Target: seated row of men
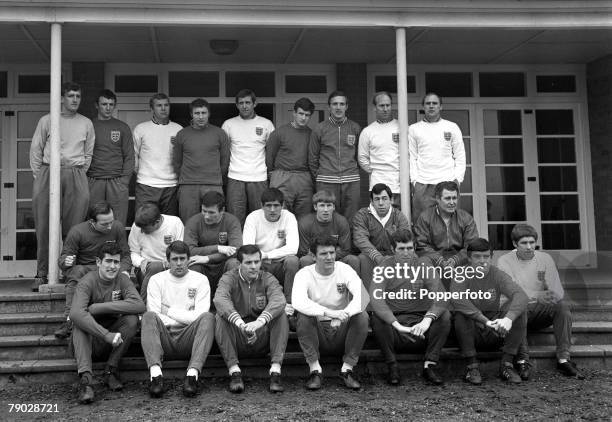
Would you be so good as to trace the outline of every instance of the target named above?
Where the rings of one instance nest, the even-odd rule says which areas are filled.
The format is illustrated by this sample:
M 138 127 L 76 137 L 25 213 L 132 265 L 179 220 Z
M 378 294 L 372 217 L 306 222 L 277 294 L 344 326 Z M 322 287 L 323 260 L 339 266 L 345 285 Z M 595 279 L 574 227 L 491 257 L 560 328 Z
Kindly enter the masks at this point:
M 526 331 L 530 317 L 537 323 L 554 326 L 558 344 L 559 370 L 566 375 L 581 377 L 574 364 L 569 361 L 571 318 L 555 287 L 536 292 L 536 301 L 531 304 L 525 291 L 505 272 L 491 265 L 492 252 L 488 240 L 477 238 L 467 247 L 468 263 L 452 281 L 450 291 L 445 290 L 430 258 L 415 256 L 412 234 L 409 230 L 397 230 L 390 237 L 395 253 L 374 270 L 375 276 L 367 293 L 357 273 L 349 265 L 336 261 L 336 240 L 330 237 L 317 237 L 310 246 L 316 262 L 297 271 L 291 297 L 297 316 L 297 337 L 310 371 L 306 386 L 313 391 L 321 387 L 323 373 L 319 360 L 321 354 L 343 354 L 341 376 L 347 388 L 358 389 L 362 387 L 353 372 L 368 333 L 368 304 L 371 300 L 372 328 L 389 368 L 389 383 L 399 384 L 400 376 L 395 354 L 400 351 L 421 352 L 425 349 L 423 377 L 433 384 L 443 384 L 436 365 L 451 328 L 449 305 L 453 307 L 455 332 L 461 351 L 467 362 L 465 381 L 479 385 L 482 381 L 476 354 L 477 348 L 502 347 L 500 377 L 513 384 L 529 377 Z M 170 268 L 151 277 L 146 296 L 146 312 L 142 319 L 141 343 L 150 373 L 150 395 L 158 398 L 164 393 L 162 367 L 164 358 L 190 358 L 182 391 L 187 397 L 197 394 L 198 378 L 212 346 L 214 335 L 230 375 L 230 392 L 239 393 L 245 389 L 238 358 L 270 354 L 270 392 L 283 392 L 280 376 L 290 325 L 284 311 L 286 302 L 281 286 L 272 274 L 262 270 L 262 253 L 256 245 L 242 245 L 236 252 L 239 267 L 224 273 L 214 296 L 215 316 L 210 313 L 210 289 L 207 277 L 188 268 L 190 249 L 183 241 L 173 241 L 165 251 Z M 88 403 L 95 397 L 91 386 L 92 354 L 111 350 L 104 376 L 110 389 L 122 388 L 117 371 L 119 360 L 137 331 L 137 315 L 145 311 L 145 305 L 127 276 L 120 273 L 121 251 L 115 243 L 102 245 L 97 255 L 97 271 L 92 271 L 79 282 L 70 315 L 75 325 L 73 341 L 80 377 L 79 402 Z M 517 242 L 528 241 L 535 236 L 530 226 L 518 225 L 513 232 L 513 237 L 524 234 Z M 527 246 L 517 244 L 517 249 L 504 257 L 512 269 L 514 260 L 524 259 Z M 537 269 L 547 264 L 547 255 L 532 254 Z M 411 268 L 409 276 L 399 268 Z

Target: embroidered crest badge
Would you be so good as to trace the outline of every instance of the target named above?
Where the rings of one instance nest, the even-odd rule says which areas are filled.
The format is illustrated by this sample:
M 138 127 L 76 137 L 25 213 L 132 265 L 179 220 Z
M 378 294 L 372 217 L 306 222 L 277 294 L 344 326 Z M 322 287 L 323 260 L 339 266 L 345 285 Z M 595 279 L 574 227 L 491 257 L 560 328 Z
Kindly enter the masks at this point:
M 121 132 L 119 131 L 112 130 L 110 133 L 110 138 L 113 143 L 117 143 L 120 140 L 121 136 Z
M 337 288 L 338 293 L 343 294 L 347 291 L 347 288 L 346 283 L 342 282 L 337 282 L 336 286 Z
M 286 237 L 286 231 L 284 229 L 280 229 L 277 231 L 277 235 L 279 239 L 285 239 Z
M 122 298 L 122 294 L 121 290 L 113 290 L 112 293 L 112 301 L 120 301 Z
M 330 234 L 329 236 L 337 243 L 339 239 L 339 235 L 337 234 Z
M 256 127 L 255 130 L 257 136 L 261 136 L 263 133 L 263 127 Z
M 267 299 L 266 301 L 266 296 L 256 296 L 256 307 L 259 309 L 264 309 L 266 305 Z
M 188 298 L 191 299 L 195 298 L 195 297 L 197 293 L 197 288 L 189 288 L 188 291 Z
M 396 143 L 399 143 L 399 133 L 392 133 L 392 141 Z
M 488 300 L 492 301 L 496 300 L 497 296 L 497 293 L 495 289 L 489 289 L 488 291 L 490 295 L 491 298 Z
M 354 146 L 355 144 L 356 139 L 355 135 L 347 135 L 347 139 L 346 141 L 349 146 Z
M 538 281 L 543 282 L 545 282 L 545 271 L 537 271 L 537 277 Z
M 219 232 L 218 239 L 220 245 L 226 245 L 228 241 L 228 232 Z
M 444 133 L 444 137 L 445 141 L 450 142 L 452 137 L 452 136 L 451 132 L 446 132 L 446 130 Z
M 170 138 L 171 144 L 175 144 L 176 140 L 176 136 L 171 136 Z

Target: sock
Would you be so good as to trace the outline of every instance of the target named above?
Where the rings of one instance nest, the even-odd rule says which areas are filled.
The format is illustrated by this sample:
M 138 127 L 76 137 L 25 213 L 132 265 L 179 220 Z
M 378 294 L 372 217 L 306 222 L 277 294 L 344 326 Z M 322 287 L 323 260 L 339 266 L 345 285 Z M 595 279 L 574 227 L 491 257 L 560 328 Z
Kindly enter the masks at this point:
M 66 321 L 70 321 L 70 317 L 68 315 L 66 318 Z
M 431 365 L 435 366 L 436 364 L 437 366 L 437 362 L 431 361 L 426 360 L 424 363 L 424 368 L 428 368 Z
M 315 371 L 320 371 L 318 372 L 322 373 L 322 368 L 320 365 L 318 360 L 311 363 L 309 363 L 310 371 L 311 373 Z
M 79 373 L 81 380 L 88 383 L 89 384 L 93 383 L 92 382 L 92 373 L 88 371 L 87 371 L 80 374 Z
M 511 367 L 514 357 L 513 355 L 507 353 L 503 353 L 502 356 L 501 361 L 502 365 L 509 364 Z
M 472 356 L 467 358 L 467 364 L 469 365 L 473 364 L 477 364 L 478 362 L 476 356 Z
M 233 373 L 237 372 L 241 372 L 241 371 L 238 365 L 233 365 L 228 369 L 230 377 Z
M 568 362 L 568 359 L 559 359 L 558 361 L 560 364 Z
M 353 367 L 354 366 L 347 363 L 345 361 L 342 366 L 341 371 L 343 373 L 348 371 L 352 371 Z
M 162 371 L 160 366 L 158 365 L 152 365 L 150 368 L 150 376 L 151 380 L 155 377 L 160 376 L 162 375 Z
M 279 363 L 272 363 L 270 369 L 270 374 L 275 373 L 281 374 L 281 364 Z
M 517 364 L 521 364 L 526 363 L 526 360 L 524 359 L 520 359 L 522 360 L 517 360 L 516 362 Z
M 198 378 L 199 372 L 197 369 L 193 368 L 190 367 L 187 372 L 186 376 L 195 376 L 197 382 Z

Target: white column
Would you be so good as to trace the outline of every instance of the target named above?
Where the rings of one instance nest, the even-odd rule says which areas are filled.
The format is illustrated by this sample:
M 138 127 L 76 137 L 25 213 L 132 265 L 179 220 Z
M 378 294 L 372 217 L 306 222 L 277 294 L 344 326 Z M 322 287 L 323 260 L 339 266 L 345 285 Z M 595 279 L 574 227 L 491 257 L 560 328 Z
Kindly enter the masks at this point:
M 399 123 L 400 179 L 401 209 L 410 221 L 411 216 L 410 200 L 409 157 L 408 134 L 408 103 L 407 80 L 406 39 L 405 28 L 396 28 L 396 65 L 397 85 L 398 119 Z
M 61 237 L 61 223 L 60 202 L 61 198 L 60 177 L 60 120 L 61 106 L 60 102 L 61 94 L 61 35 L 62 25 L 58 23 L 51 23 L 51 30 L 50 95 L 50 158 L 49 205 L 49 265 L 48 282 L 50 286 L 58 283 L 59 273 L 58 261 L 60 253 Z

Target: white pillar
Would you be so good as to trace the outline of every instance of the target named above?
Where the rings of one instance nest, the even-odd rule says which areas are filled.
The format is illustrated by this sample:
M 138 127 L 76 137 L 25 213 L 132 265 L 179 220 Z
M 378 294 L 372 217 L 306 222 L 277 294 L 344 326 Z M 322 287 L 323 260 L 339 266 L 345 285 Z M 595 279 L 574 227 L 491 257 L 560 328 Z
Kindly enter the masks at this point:
M 61 106 L 60 102 L 61 94 L 61 35 L 62 25 L 58 23 L 51 23 L 51 50 L 50 73 L 50 152 L 49 211 L 49 265 L 48 282 L 50 286 L 58 283 L 59 273 L 58 261 L 60 253 L 61 237 L 61 223 L 60 202 L 61 198 L 60 175 L 60 153 L 60 120 Z
M 405 28 L 396 28 L 396 63 L 398 115 L 399 126 L 400 178 L 401 209 L 410 221 L 411 217 L 410 200 L 409 156 L 408 135 L 408 103 L 407 80 L 406 38 Z

